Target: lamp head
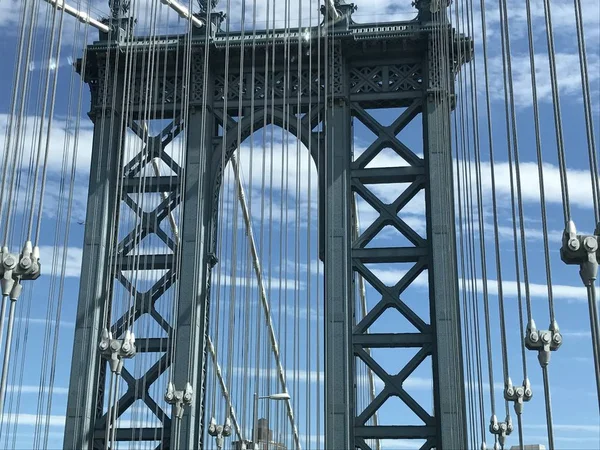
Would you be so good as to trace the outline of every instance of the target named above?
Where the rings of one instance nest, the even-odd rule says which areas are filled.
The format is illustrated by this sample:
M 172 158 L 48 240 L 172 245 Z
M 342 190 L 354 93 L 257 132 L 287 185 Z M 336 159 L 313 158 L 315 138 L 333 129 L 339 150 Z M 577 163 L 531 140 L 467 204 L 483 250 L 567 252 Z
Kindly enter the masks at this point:
M 279 401 L 288 400 L 291 398 L 289 394 L 287 392 L 285 393 L 281 393 L 269 395 L 268 398 L 272 400 Z

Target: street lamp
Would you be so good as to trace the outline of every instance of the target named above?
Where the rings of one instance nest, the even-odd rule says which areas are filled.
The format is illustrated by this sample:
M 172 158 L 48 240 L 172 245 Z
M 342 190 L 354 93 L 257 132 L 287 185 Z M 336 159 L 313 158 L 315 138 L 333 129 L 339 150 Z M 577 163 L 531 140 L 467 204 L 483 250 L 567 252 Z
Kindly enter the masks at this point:
M 291 397 L 287 392 L 268 395 L 266 396 L 260 396 L 255 391 L 254 398 L 253 423 L 252 438 L 253 446 L 254 450 L 257 450 L 258 446 L 257 447 L 258 442 L 257 441 L 258 435 L 257 431 L 258 425 L 258 421 L 257 417 L 258 413 L 258 400 L 288 401 Z

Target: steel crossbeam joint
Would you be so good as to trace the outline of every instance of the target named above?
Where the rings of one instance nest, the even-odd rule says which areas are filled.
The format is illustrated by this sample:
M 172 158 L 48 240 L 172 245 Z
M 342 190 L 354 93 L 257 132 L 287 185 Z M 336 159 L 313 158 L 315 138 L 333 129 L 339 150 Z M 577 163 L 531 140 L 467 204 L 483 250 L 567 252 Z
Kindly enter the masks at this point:
M 218 264 L 219 260 L 217 256 L 214 252 L 210 252 L 209 254 L 208 252 L 207 259 L 208 263 L 211 269 L 215 267 Z
M 41 273 L 41 267 L 39 262 L 40 256 L 39 246 L 32 246 L 31 241 L 27 241 L 24 246 L 20 254 L 11 253 L 7 247 L 0 248 L 0 277 L 2 280 L 2 296 L 9 296 L 14 299 L 18 298 L 17 291 L 20 295 L 20 281 L 38 279 Z M 15 289 L 15 296 L 11 295 L 12 289 Z
M 504 396 L 505 400 L 514 402 L 515 411 L 518 415 L 522 414 L 524 403 L 530 400 L 533 396 L 530 382 L 528 378 L 524 379 L 522 386 L 514 387 L 511 378 L 509 377 L 505 386 L 504 392 Z
M 498 422 L 496 415 L 492 415 L 490 422 L 489 430 L 491 434 L 497 436 L 498 438 L 494 446 L 494 450 L 499 450 L 504 447 L 506 437 L 510 435 L 514 429 L 510 415 L 507 416 L 504 422 Z
M 569 265 L 580 265 L 580 275 L 584 285 L 588 287 L 593 285 L 597 277 L 600 258 L 600 254 L 598 250 L 600 239 L 600 224 L 598 224 L 594 235 L 578 235 L 575 225 L 573 221 L 569 221 L 563 235 L 563 240 L 560 252 L 561 258 L 563 262 Z
M 232 432 L 231 424 L 228 416 L 225 421 L 224 425 L 217 425 L 214 417 L 212 417 L 208 428 L 208 434 L 216 439 L 216 445 L 219 450 L 223 449 L 224 445 L 224 438 L 231 436 Z
M 188 382 L 183 390 L 176 390 L 175 386 L 173 382 L 169 382 L 164 398 L 167 404 L 171 405 L 173 408 L 173 417 L 179 419 L 183 418 L 184 408 L 191 405 L 193 397 L 193 389 L 190 383 Z
M 111 371 L 117 375 L 121 374 L 124 363 L 124 359 L 129 359 L 134 357 L 136 353 L 135 338 L 134 334 L 129 330 L 126 331 L 123 339 L 113 339 L 112 334 L 106 327 L 102 332 L 99 348 L 101 354 L 109 363 Z
M 548 330 L 538 330 L 536 326 L 535 322 L 532 318 L 527 327 L 525 339 L 525 345 L 528 350 L 538 350 L 538 359 L 542 367 L 548 366 L 550 359 L 551 351 L 556 351 L 562 345 L 562 339 L 557 322 L 553 321 L 550 325 Z

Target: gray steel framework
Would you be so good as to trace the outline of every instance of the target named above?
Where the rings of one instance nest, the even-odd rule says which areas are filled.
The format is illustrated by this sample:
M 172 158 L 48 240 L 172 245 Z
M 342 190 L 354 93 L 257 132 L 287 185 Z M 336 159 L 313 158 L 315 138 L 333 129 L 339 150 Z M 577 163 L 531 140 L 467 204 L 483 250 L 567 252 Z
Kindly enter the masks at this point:
M 369 450 L 369 439 L 424 439 L 423 449 L 466 449 L 460 326 L 458 308 L 450 143 L 439 130 L 448 129 L 452 87 L 441 70 L 456 70 L 463 62 L 450 55 L 470 55 L 469 40 L 454 34 L 451 28 L 423 20 L 380 25 L 359 25 L 345 19 L 328 29 L 328 39 L 317 40 L 318 28 L 312 34 L 313 53 L 298 52 L 297 45 L 308 46 L 304 30 L 292 30 L 286 42 L 283 31 L 256 32 L 256 36 L 228 35 L 229 75 L 225 80 L 225 36 L 218 31 L 206 44 L 204 29 L 189 37 L 134 38 L 128 45 L 130 56 L 141 61 L 154 53 L 157 78 L 148 80 L 137 72 L 128 93 L 123 82 L 124 43 L 104 37 L 87 48 L 87 63 L 79 69 L 92 92 L 91 116 L 95 129 L 80 295 L 77 316 L 64 448 L 104 448 L 107 415 L 103 390 L 107 367 L 97 350 L 102 328 L 108 326 L 116 339 L 122 335 L 129 320 L 149 315 L 169 337 L 137 336 L 137 352 L 156 352 L 163 356 L 138 380 L 125 368 L 121 376 L 127 388 L 118 405 L 118 416 L 140 399 L 161 422 L 161 428 L 116 429 L 116 441 L 140 440 L 161 441 L 157 448 L 202 448 L 204 418 L 204 382 L 210 302 L 210 275 L 214 260 L 218 204 L 224 150 L 226 163 L 241 142 L 264 125 L 263 118 L 292 132 L 311 148 L 320 179 L 321 255 L 325 264 L 325 371 L 325 444 L 327 449 L 357 448 Z M 171 442 L 171 417 L 148 392 L 151 384 L 171 369 L 176 390 L 190 383 L 195 394 L 181 421 L 180 443 Z M 434 412 L 429 412 L 404 390 L 403 383 L 428 356 L 432 360 Z M 424 424 L 420 426 L 402 424 L 402 416 L 394 426 L 366 425 L 390 395 L 399 398 Z M 361 360 L 385 383 L 382 392 L 363 410 L 356 410 L 356 363 Z M 429 275 L 430 324 L 423 320 L 400 297 L 426 268 Z M 381 294 L 381 299 L 358 324 L 354 319 L 353 280 L 360 275 Z M 416 355 L 397 373 L 387 373 L 368 350 L 375 348 L 417 348 Z M 422 190 L 426 197 L 427 238 L 420 235 L 397 214 Z M 416 333 L 373 334 L 369 329 L 389 307 L 397 310 L 415 327 Z M 378 219 L 356 238 L 352 235 L 352 195 L 358 195 L 379 213 Z M 413 263 L 412 267 L 394 287 L 387 286 L 368 267 L 369 263 Z M 422 116 L 424 157 L 419 157 L 396 137 L 418 114 Z M 274 60 L 275 72 L 264 71 L 266 54 L 285 43 L 292 46 L 292 54 L 303 54 L 300 78 L 296 61 L 287 72 L 283 59 Z M 166 270 L 165 275 L 145 292 L 140 292 L 122 273 L 135 264 L 141 271 Z M 133 307 L 120 317 L 111 317 L 112 282 L 116 279 L 133 296 Z M 365 152 L 353 161 L 353 120 L 359 121 L 377 136 Z M 411 244 L 402 247 L 376 248 L 369 245 L 388 224 L 397 229 Z M 139 217 L 137 226 L 118 242 L 112 224 L 125 204 Z M 129 256 L 148 234 L 155 234 L 172 251 L 168 254 Z M 143 149 L 128 162 L 117 159 L 127 126 L 143 141 Z M 155 303 L 178 284 L 176 327 L 156 310 Z M 366 167 L 384 148 L 391 148 L 409 164 L 405 167 L 371 168 Z M 182 131 L 187 133 L 185 164 L 179 165 L 161 150 Z M 150 137 L 138 121 L 143 112 L 173 121 L 158 136 Z M 182 70 L 180 56 L 188 43 L 192 48 L 189 96 L 181 99 Z M 152 212 L 146 212 L 131 198 L 142 191 L 168 194 Z M 181 205 L 181 246 L 163 228 L 169 213 Z M 399 183 L 399 197 L 388 205 L 366 185 Z M 445 34 L 452 48 L 463 46 L 462 50 L 436 56 L 431 48 L 432 32 Z M 368 110 L 385 108 L 405 108 L 389 126 L 381 125 Z M 156 157 L 173 171 L 169 176 L 139 176 Z M 255 52 L 240 71 L 242 40 Z M 203 75 L 206 48 L 211 62 L 208 78 Z M 328 75 L 316 71 L 318 54 Z M 177 339 L 176 354 L 171 354 L 171 339 Z M 150 109 L 142 103 L 150 90 Z M 181 116 L 190 106 L 186 124 Z M 317 52 L 317 42 L 328 43 Z M 298 129 L 296 114 L 303 114 Z M 352 7 L 342 11 L 350 18 Z M 400 184 L 410 184 L 403 192 Z

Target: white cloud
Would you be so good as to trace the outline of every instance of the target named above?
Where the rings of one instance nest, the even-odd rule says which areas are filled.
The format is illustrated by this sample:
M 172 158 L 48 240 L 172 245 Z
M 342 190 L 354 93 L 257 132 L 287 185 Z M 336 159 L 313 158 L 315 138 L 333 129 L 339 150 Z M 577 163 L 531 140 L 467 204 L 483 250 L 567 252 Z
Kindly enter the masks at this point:
M 296 372 L 292 370 L 286 370 L 286 379 L 289 385 L 296 379 L 301 382 L 320 383 L 324 383 L 324 371 L 308 370 L 301 369 Z M 430 390 L 433 382 L 431 378 L 415 376 L 411 375 L 404 381 L 403 386 L 406 388 L 418 390 Z M 278 379 L 278 371 L 275 369 L 259 369 L 259 378 L 267 378 Z M 256 372 L 256 369 L 251 367 L 247 368 L 241 367 L 234 367 L 233 372 L 237 375 L 248 375 L 252 378 Z M 383 381 L 374 374 L 374 380 L 377 391 L 381 391 L 384 387 Z M 359 377 L 356 382 L 369 382 Z
M 587 292 L 586 287 L 552 284 L 553 294 L 556 299 L 560 299 L 568 301 L 578 301 L 587 302 Z M 406 273 L 406 271 L 390 269 L 373 269 L 372 272 L 385 284 L 391 286 L 395 285 Z M 547 299 L 548 295 L 547 284 L 529 283 L 530 294 L 532 298 Z M 502 285 L 504 297 L 516 297 L 518 293 L 518 286 L 516 281 L 503 280 Z M 423 288 L 428 286 L 427 274 L 422 274 L 415 279 L 412 285 Z M 498 284 L 497 280 L 489 279 L 487 282 L 489 295 L 498 295 Z M 483 293 L 483 279 L 476 279 L 477 293 Z M 524 295 L 525 291 L 525 283 L 521 282 L 521 294 Z M 471 290 L 471 286 L 469 283 L 465 289 Z
M 589 331 L 575 331 L 569 330 L 567 331 L 561 330 L 561 334 L 562 336 L 567 338 L 582 339 L 590 339 L 591 337 L 591 332 Z
M 28 385 L 10 385 L 6 388 L 8 392 L 27 394 L 39 394 L 41 391 L 47 394 L 51 392 L 52 395 L 68 395 L 68 387 L 53 387 L 50 390 L 50 386 L 45 386 L 40 390 L 40 386 Z
M 555 33 L 564 38 L 569 35 L 575 43 L 575 16 L 573 4 L 572 0 L 555 0 L 550 3 L 551 7 L 552 23 Z M 598 31 L 597 29 L 600 22 L 600 9 L 597 0 L 581 0 L 582 13 L 584 20 L 584 26 L 587 32 L 591 33 L 590 40 L 593 44 L 593 38 L 597 36 Z M 526 9 L 523 2 L 516 0 L 510 0 L 508 3 L 508 16 L 511 23 L 511 31 L 521 36 L 526 34 L 527 16 Z M 533 23 L 533 27 L 536 33 L 545 38 L 545 13 L 543 0 L 533 0 L 531 3 L 531 11 Z M 499 17 L 497 13 L 497 7 L 492 3 L 488 5 L 490 10 L 494 9 L 496 13 L 490 16 L 493 22 L 497 24 Z
M 587 302 L 587 292 L 585 287 L 563 285 L 557 284 L 552 284 L 553 294 L 555 298 L 570 301 L 578 301 Z M 548 294 L 547 286 L 543 284 L 530 283 L 529 286 L 531 297 L 535 298 L 548 299 Z M 516 297 L 518 292 L 518 286 L 516 281 L 503 281 L 502 286 L 504 295 L 508 297 Z M 488 280 L 488 292 L 492 295 L 498 295 L 498 284 L 496 280 Z M 482 280 L 477 279 L 478 288 L 478 292 L 482 293 Z M 521 296 L 525 294 L 525 283 L 521 283 Z
M 569 432 L 600 433 L 600 425 L 574 424 L 568 424 L 554 423 L 553 427 L 555 431 Z M 547 425 L 545 424 L 527 424 L 527 422 L 524 426 L 525 428 L 536 429 L 546 429 Z
M 67 160 L 69 168 L 75 142 L 75 121 L 73 117 L 68 123 L 66 119 L 54 117 L 52 125 L 48 155 L 48 169 L 53 172 L 61 173 L 63 164 L 63 157 L 68 151 Z M 24 118 L 20 132 L 22 146 L 25 150 L 25 156 L 23 162 L 26 168 L 30 155 L 37 155 L 37 147 L 41 148 L 43 161 L 46 143 L 46 130 L 42 134 L 42 139 L 39 143 L 38 136 L 39 131 L 35 127 L 40 121 L 40 117 L 31 115 Z M 87 173 L 89 169 L 93 136 L 93 127 L 90 121 L 83 118 L 80 125 L 77 149 L 77 168 Z M 0 148 L 4 149 L 6 144 L 6 131 L 9 123 L 10 115 L 5 113 L 0 115 Z M 11 147 L 9 151 L 13 152 L 17 133 L 13 131 L 11 141 Z M 47 128 L 48 121 L 46 118 L 44 127 Z M 13 127 L 17 124 L 13 123 Z
M 18 26 L 22 8 L 16 6 L 23 6 L 26 2 L 12 2 L 4 1 L 0 3 L 0 27 L 5 27 L 10 28 Z
M 581 79 L 578 53 L 557 52 L 555 56 L 558 82 L 561 98 L 581 98 Z M 532 102 L 531 72 L 529 54 L 516 53 L 511 57 L 515 99 L 517 106 L 529 106 Z M 552 88 L 547 54 L 535 53 L 536 80 L 538 99 L 543 102 L 552 102 Z M 489 60 L 491 91 L 496 100 L 504 100 L 503 79 L 503 64 L 501 56 L 494 56 Z M 597 82 L 600 78 L 600 58 L 591 51 L 588 55 L 588 75 L 591 86 L 594 90 L 593 95 L 597 98 Z M 480 87 L 484 87 L 482 82 Z
M 582 208 L 589 209 L 593 207 L 591 199 L 591 179 L 589 170 L 584 170 L 568 168 L 567 175 L 570 203 Z M 533 162 L 522 161 L 520 165 L 522 196 L 525 203 L 539 203 L 540 195 L 537 163 Z M 552 204 L 562 204 L 562 199 L 559 167 L 549 163 L 543 163 L 544 179 L 544 190 L 546 202 Z M 494 164 L 496 194 L 501 202 L 508 202 L 511 195 L 510 167 L 507 161 L 499 161 Z M 489 162 L 483 162 L 481 183 L 484 194 L 485 207 L 491 207 L 491 198 L 492 188 L 490 166 Z M 475 181 L 475 166 L 471 167 L 473 179 Z M 516 184 L 516 170 L 513 164 L 513 176 Z
M 50 320 L 39 318 L 34 318 L 16 317 L 15 320 L 24 323 L 31 325 L 45 325 L 49 323 L 53 326 L 57 322 L 54 320 Z M 60 320 L 60 327 L 70 328 L 74 328 L 75 324 L 74 322 Z
M 43 274 L 48 275 L 55 273 L 59 276 L 62 272 L 63 248 L 56 248 L 52 246 L 40 246 L 40 259 L 43 269 Z M 79 277 L 80 275 L 83 250 L 82 248 L 74 247 L 67 247 L 67 255 L 64 273 L 64 277 Z M 54 262 L 54 266 L 52 266 L 54 251 L 57 251 L 57 257 Z
M 38 416 L 35 414 L 18 413 L 20 414 L 4 415 L 2 423 L 5 424 L 14 424 L 30 426 L 35 426 L 41 423 L 48 423 L 52 427 L 64 427 L 65 423 L 65 416 L 56 415 L 44 416 Z

